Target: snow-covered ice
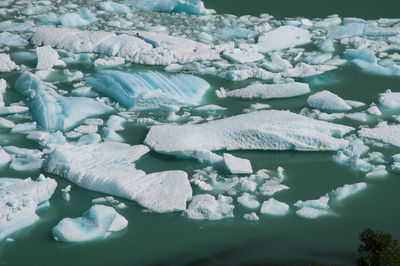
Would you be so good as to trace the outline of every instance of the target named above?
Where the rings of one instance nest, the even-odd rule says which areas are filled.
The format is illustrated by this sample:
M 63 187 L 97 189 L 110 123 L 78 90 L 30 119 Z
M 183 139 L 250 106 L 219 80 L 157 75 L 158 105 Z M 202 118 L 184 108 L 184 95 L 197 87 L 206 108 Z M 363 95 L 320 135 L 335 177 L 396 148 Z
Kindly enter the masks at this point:
M 0 54 L 0 72 L 9 72 L 14 70 L 18 70 L 19 68 L 19 66 L 17 65 L 11 60 L 9 55 L 7 54 Z
M 330 91 L 324 90 L 325 91 L 318 92 L 310 96 L 307 100 L 308 105 L 309 105 L 314 108 L 318 109 L 322 111 L 333 112 L 345 112 L 351 110 L 352 108 L 347 102 L 335 94 L 331 93 Z
M 44 70 L 52 68 L 57 62 L 59 57 L 57 51 L 54 50 L 54 49 L 47 45 L 48 46 L 38 47 L 37 46 L 36 50 L 38 61 L 36 69 L 40 70 Z
M 233 218 L 234 216 L 233 212 L 234 206 L 232 203 L 232 198 L 220 195 L 219 195 L 217 200 L 214 196 L 207 194 L 200 194 L 193 196 L 192 200 L 188 208 L 184 213 L 185 217 L 196 220 L 219 220 L 227 218 Z
M 246 208 L 251 209 L 257 209 L 260 205 L 260 204 L 255 196 L 251 195 L 250 194 L 245 192 L 240 196 L 237 199 L 238 203 L 239 203 Z
M 274 51 L 301 45 L 307 44 L 311 42 L 311 35 L 308 30 L 296 27 L 290 26 L 282 26 L 278 28 L 268 32 L 260 36 L 257 44 L 259 48 L 259 51 L 264 52 Z
M 352 185 L 347 184 L 334 190 L 332 193 L 336 200 L 342 200 L 365 189 L 367 187 L 367 183 L 363 182 L 358 182 L 360 183 L 350 184 Z
M 374 128 L 363 128 L 358 131 L 358 135 L 365 138 L 377 140 L 399 147 L 400 147 L 400 125 L 385 125 L 387 126 L 383 126 Z
M 286 215 L 289 211 L 289 205 L 286 204 L 286 203 L 273 199 L 275 198 L 271 198 L 268 200 L 263 202 L 260 212 L 262 213 L 260 214 L 265 214 L 281 216 Z

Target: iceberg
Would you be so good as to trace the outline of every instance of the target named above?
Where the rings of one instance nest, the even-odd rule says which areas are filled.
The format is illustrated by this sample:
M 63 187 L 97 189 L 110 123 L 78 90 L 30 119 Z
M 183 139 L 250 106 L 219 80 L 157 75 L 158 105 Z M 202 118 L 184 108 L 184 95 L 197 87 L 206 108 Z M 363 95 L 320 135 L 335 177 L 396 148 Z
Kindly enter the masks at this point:
M 318 109 L 322 111 L 333 112 L 345 112 L 351 110 L 352 108 L 347 102 L 340 97 L 335 94 L 331 93 L 330 91 L 324 90 L 325 91 L 318 92 L 310 96 L 307 100 L 308 105 L 314 108 Z
M 127 227 L 128 221 L 123 216 L 116 212 L 113 207 L 102 205 L 94 205 L 80 217 L 76 218 L 64 218 L 52 229 L 52 233 L 55 240 L 65 242 L 82 242 L 99 239 L 104 239 L 114 232 L 120 231 Z
M 248 86 L 244 88 L 234 90 L 226 92 L 225 96 L 232 98 L 237 98 L 253 100 L 254 99 L 263 99 L 282 98 L 293 97 L 303 95 L 309 93 L 310 91 L 308 84 L 304 83 L 294 82 L 289 83 L 275 84 L 266 84 L 256 83 Z
M 301 200 L 298 201 L 293 205 L 301 209 L 295 211 L 298 216 L 310 219 L 315 219 L 321 216 L 327 215 L 329 212 L 329 207 L 328 203 L 329 201 L 329 197 L 328 195 L 324 195 L 318 199 L 314 200 L 301 201 Z
M 244 149 L 251 150 L 298 150 L 309 151 L 336 150 L 344 147 L 348 145 L 348 141 L 341 137 L 354 129 L 350 127 L 316 120 L 287 111 L 267 110 L 244 114 L 196 125 L 160 125 L 152 126 L 144 141 L 147 145 L 157 152 L 184 157 L 194 157 L 195 151 L 240 150 Z
M 184 216 L 190 219 L 199 220 L 219 220 L 229 218 L 233 218 L 234 216 L 233 212 L 234 206 L 232 203 L 232 198 L 221 195 L 216 200 L 214 196 L 207 194 L 201 194 L 193 196 L 191 203 L 189 205 L 188 209 L 184 212 Z
M 357 132 L 360 137 L 362 137 L 381 141 L 385 143 L 390 144 L 394 146 L 400 147 L 400 125 L 385 125 L 387 126 L 383 126 L 374 128 L 363 128 Z
M 204 3 L 200 0 L 150 0 L 152 1 L 146 0 L 132 0 L 132 6 L 138 9 L 156 12 L 162 12 L 171 13 L 169 12 L 183 13 L 197 15 L 203 15 L 214 12 L 211 10 L 209 10 L 204 7 Z
M 288 205 L 285 203 L 278 201 L 273 198 L 271 198 L 268 200 L 263 202 L 260 212 L 262 214 L 266 214 L 280 216 L 286 215 L 289 211 L 289 205 Z
M 378 100 L 378 104 L 382 107 L 388 109 L 393 109 L 400 108 L 400 93 L 398 92 L 392 92 L 389 90 L 388 90 L 384 93 L 380 93 Z
M 367 186 L 368 185 L 364 182 L 358 182 L 360 183 L 350 184 L 352 185 L 347 184 L 334 190 L 332 193 L 335 199 L 340 200 L 342 200 L 352 195 L 357 193 L 362 190 L 364 190 Z
M 260 52 L 266 53 L 267 52 L 284 49 L 306 44 L 311 43 L 311 35 L 308 30 L 292 26 L 282 26 L 278 28 L 261 35 L 258 39 L 257 45 Z
M 65 145 L 57 147 L 48 157 L 44 163 L 43 169 L 48 172 L 61 176 L 83 188 L 135 201 L 142 206 L 156 212 L 169 212 L 182 210 L 186 210 L 186 203 L 192 196 L 192 190 L 186 173 L 182 171 L 167 171 L 148 174 L 141 170 L 136 169 L 134 162 L 148 152 L 150 149 L 143 145 L 131 146 L 127 144 L 114 142 L 105 142 L 101 143 L 81 146 Z
M 194 104 L 199 103 L 210 86 L 206 81 L 198 77 L 184 74 L 170 75 L 165 75 L 155 71 L 139 72 L 130 74 L 125 72 L 110 70 L 104 70 L 96 73 L 94 76 L 87 78 L 88 83 L 92 85 L 95 90 L 115 100 L 123 106 L 127 108 L 131 108 L 138 104 L 137 109 L 146 110 L 146 109 L 159 108 L 160 104 L 176 105 L 189 104 Z M 139 108 L 140 105 L 144 107 Z
M 18 78 L 15 85 L 15 89 L 21 94 L 31 100 L 29 107 L 36 121 L 45 129 L 66 131 L 75 126 L 87 118 L 111 112 L 113 109 L 104 104 L 90 98 L 82 97 L 65 97 L 58 94 L 55 90 L 53 86 L 47 83 L 40 81 L 38 77 L 29 73 L 23 73 Z M 80 107 L 85 106 L 85 108 Z
M 249 209 L 256 209 L 258 208 L 260 204 L 256 198 L 255 196 L 251 195 L 250 194 L 245 192 L 241 196 L 237 198 L 238 203 L 239 203 L 243 206 Z
M 0 240 L 5 238 L 9 235 L 31 225 L 39 220 L 39 216 L 35 213 L 39 206 L 39 205 L 49 200 L 55 191 L 57 184 L 55 180 L 40 175 L 34 182 L 30 177 L 24 180 L 14 181 L 4 185 L 0 186 Z
M 14 70 L 18 70 L 19 68 L 19 66 L 17 65 L 11 60 L 9 55 L 7 54 L 0 54 L 0 72 L 9 72 Z

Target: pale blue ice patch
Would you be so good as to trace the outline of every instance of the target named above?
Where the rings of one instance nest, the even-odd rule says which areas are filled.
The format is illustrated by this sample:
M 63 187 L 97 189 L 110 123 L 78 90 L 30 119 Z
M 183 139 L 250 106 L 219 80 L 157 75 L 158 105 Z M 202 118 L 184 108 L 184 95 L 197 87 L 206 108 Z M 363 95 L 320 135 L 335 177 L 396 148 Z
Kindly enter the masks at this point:
M 199 0 L 132 0 L 132 6 L 138 9 L 156 12 L 164 12 L 168 13 L 172 12 L 199 15 L 203 15 L 211 12 L 205 8 L 203 2 Z
M 60 18 L 61 24 L 66 27 L 79 27 L 86 26 L 96 21 L 96 17 L 86 8 L 83 8 L 73 13 L 68 13 L 64 15 Z
M 18 47 L 25 46 L 28 44 L 28 41 L 18 35 L 13 34 L 8 32 L 1 32 L 0 35 L 0 44 L 2 44 L 6 46 L 14 47 Z

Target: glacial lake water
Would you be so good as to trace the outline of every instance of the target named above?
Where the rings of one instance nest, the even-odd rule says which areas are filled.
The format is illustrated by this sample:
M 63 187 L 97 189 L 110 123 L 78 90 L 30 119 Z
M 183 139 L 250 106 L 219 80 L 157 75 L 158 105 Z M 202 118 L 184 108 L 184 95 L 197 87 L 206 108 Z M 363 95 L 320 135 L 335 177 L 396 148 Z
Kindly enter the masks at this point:
M 235 218 L 218 221 L 198 221 L 188 220 L 179 213 L 158 214 L 148 212 L 134 202 L 118 198 L 127 205 L 126 209 L 118 210 L 129 222 L 127 229 L 112 235 L 107 240 L 76 244 L 57 242 L 52 237 L 51 230 L 63 217 L 78 217 L 92 206 L 91 200 L 105 195 L 89 191 L 72 184 L 71 201 L 67 202 L 62 199 L 60 189 L 71 183 L 60 177 L 46 173 L 44 174 L 57 180 L 58 188 L 50 201 L 52 206 L 39 211 L 41 221 L 13 235 L 15 242 L 0 242 L 0 265 L 99 265 L 298 265 L 309 265 L 313 262 L 338 265 L 354 265 L 359 243 L 358 234 L 367 227 L 391 233 L 395 239 L 400 239 L 400 210 L 398 204 L 400 200 L 400 175 L 392 173 L 380 180 L 366 180 L 363 173 L 341 165 L 333 161 L 332 156 L 337 152 L 259 151 L 231 151 L 233 155 L 250 160 L 254 170 L 285 168 L 285 183 L 290 189 L 277 194 L 273 197 L 291 206 L 288 215 L 277 217 L 259 214 L 260 220 L 252 223 L 241 218 L 249 211 L 238 205 L 234 208 Z M 400 5 L 399 1 L 332 1 L 256 0 L 238 1 L 204 0 L 205 6 L 214 9 L 219 13 L 229 13 L 237 15 L 267 13 L 279 18 L 290 17 L 324 17 L 335 13 L 343 17 L 358 17 L 368 19 L 387 17 L 397 18 Z M 326 89 L 346 99 L 361 101 L 368 105 L 376 100 L 379 94 L 388 89 L 400 92 L 400 79 L 363 73 L 354 67 L 347 65 L 331 73 L 337 81 L 321 86 L 311 86 L 311 93 Z M 253 103 L 269 103 L 273 109 L 288 110 L 298 113 L 306 105 L 307 95 L 286 99 L 251 101 L 219 99 L 213 91 L 221 87 L 229 89 L 240 88 L 252 81 L 236 82 L 228 81 L 209 75 L 198 75 L 210 83 L 212 88 L 203 99 L 203 104 L 216 104 L 227 108 L 226 117 L 239 114 Z M 331 214 L 315 219 L 307 219 L 297 216 L 293 204 L 298 200 L 315 199 L 340 186 L 365 181 L 368 185 L 367 189 L 340 202 L 332 202 Z M 201 169 L 207 166 L 194 160 L 176 158 L 151 151 L 136 163 L 137 168 L 150 172 L 177 169 L 185 170 L 190 177 L 195 169 Z M 149 131 L 146 127 L 131 123 L 120 134 L 130 144 L 141 144 Z M 13 145 L 30 148 L 40 148 L 39 144 L 25 139 L 23 135 L 10 135 L 9 130 L 3 129 L 0 133 L 2 145 Z M 24 99 L 11 89 L 19 73 L 0 73 L 10 86 L 6 101 L 13 102 Z M 41 171 L 14 171 L 4 167 L 0 172 L 0 176 L 25 178 L 38 176 Z M 378 147 L 371 145 L 370 151 L 378 151 L 383 153 L 388 163 L 393 154 L 400 153 L 399 147 Z M 344 118 L 339 123 L 355 127 L 362 125 L 375 126 L 378 120 L 363 123 Z M 84 64 L 76 64 L 73 68 L 87 74 L 93 73 L 95 69 Z M 400 110 L 383 114 L 381 119 L 390 121 L 393 114 L 400 115 Z M 131 70 L 136 68 L 158 70 L 163 69 L 159 67 L 130 65 Z M 25 59 L 14 59 L 16 63 L 29 65 Z M 259 197 L 260 203 L 269 197 Z M 194 187 L 194 194 L 200 192 Z M 34 48 L 30 44 L 26 49 Z M 11 51 L 20 50 L 13 47 Z

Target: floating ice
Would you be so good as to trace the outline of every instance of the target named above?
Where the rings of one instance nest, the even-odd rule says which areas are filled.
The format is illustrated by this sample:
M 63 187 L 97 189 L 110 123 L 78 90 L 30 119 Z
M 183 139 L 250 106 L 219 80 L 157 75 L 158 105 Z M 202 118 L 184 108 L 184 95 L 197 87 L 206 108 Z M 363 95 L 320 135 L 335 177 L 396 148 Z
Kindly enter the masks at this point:
M 60 17 L 61 24 L 66 27 L 79 27 L 86 26 L 96 21 L 96 18 L 87 8 L 83 8 L 73 13 L 68 13 Z
M 255 212 L 251 212 L 250 214 L 244 214 L 243 217 L 245 220 L 252 221 L 258 221 L 259 219 L 259 218 Z
M 356 113 L 351 113 L 345 114 L 345 117 L 351 119 L 351 120 L 355 120 L 361 122 L 367 122 L 369 118 L 368 114 L 367 114 L 364 112 L 354 112 Z
M 347 184 L 334 190 L 332 193 L 334 197 L 338 200 L 342 200 L 352 195 L 357 193 L 362 190 L 364 190 L 367 186 L 368 185 L 364 182 L 360 182 L 351 185 Z
M 129 14 L 131 11 L 129 7 L 127 5 L 114 2 L 110 1 L 105 1 L 107 2 L 100 2 L 99 6 L 100 8 L 101 9 L 106 11 L 119 13 L 122 14 Z
M 377 116 L 381 116 L 382 114 L 382 113 L 379 109 L 375 104 L 372 104 L 366 111 L 368 114 Z
M 314 108 L 318 109 L 322 111 L 335 112 L 345 112 L 351 110 L 352 108 L 348 103 L 338 96 L 326 90 L 320 92 L 318 92 L 310 96 L 307 100 L 308 105 L 309 105 Z
M 26 156 L 28 157 L 18 158 L 14 158 L 9 166 L 9 168 L 17 171 L 36 171 L 41 169 L 44 159 L 41 159 L 36 157 L 30 156 Z
M 44 167 L 45 171 L 59 175 L 76 184 L 84 188 L 136 201 L 142 206 L 156 212 L 168 212 L 186 209 L 186 202 L 192 197 L 192 191 L 186 173 L 182 171 L 168 171 L 149 174 L 135 168 L 134 162 L 150 150 L 144 145 L 129 146 L 131 145 L 114 142 L 105 142 L 103 143 L 82 146 L 78 147 L 70 145 L 61 146 L 57 148 L 50 154 L 45 162 Z
M 271 59 L 270 63 L 269 61 L 263 63 L 262 67 L 269 71 L 274 72 L 282 72 L 286 70 L 287 69 L 292 68 L 292 67 L 291 63 L 287 60 L 281 58 L 280 55 L 274 53 L 274 54 L 271 55 Z
M 269 110 L 249 113 L 196 125 L 164 125 L 152 126 L 144 142 L 157 152 L 182 156 L 193 157 L 194 152 L 198 151 L 207 150 L 211 151 L 218 150 L 238 150 L 242 149 L 275 150 L 336 150 L 347 145 L 348 141 L 340 138 L 345 134 L 353 130 L 353 128 L 345 126 L 312 119 L 286 111 Z
M 250 209 L 257 209 L 260 205 L 260 204 L 256 198 L 255 196 L 251 195 L 250 194 L 245 192 L 241 196 L 237 198 L 237 201 L 243 206 Z
M 246 50 L 235 48 L 236 49 L 229 50 L 225 50 L 222 54 L 223 56 L 234 63 L 237 63 L 242 64 L 254 62 L 264 59 L 264 56 L 256 51 Z
M 15 83 L 15 88 L 18 92 L 32 100 L 29 105 L 34 117 L 43 128 L 58 130 L 67 130 L 75 126 L 82 121 L 90 117 L 112 112 L 111 108 L 104 104 L 89 98 L 83 97 L 66 97 L 58 95 L 52 86 L 39 80 L 37 77 L 29 73 L 22 73 Z M 85 108 L 80 107 L 85 106 Z
M 233 218 L 234 216 L 233 212 L 234 206 L 230 203 L 232 203 L 232 198 L 219 195 L 218 199 L 211 195 L 207 194 L 194 195 L 191 202 L 188 208 L 184 213 L 185 217 L 190 219 L 201 220 L 219 220 L 227 218 Z
M 124 130 L 124 124 L 126 123 L 126 119 L 123 118 L 119 116 L 113 115 L 111 115 L 106 122 L 106 126 L 111 129 L 112 129 L 115 131 L 119 131 Z
M 9 235 L 26 227 L 31 225 L 40 219 L 35 212 L 40 204 L 49 200 L 54 192 L 57 184 L 53 179 L 46 178 L 42 175 L 35 181 L 33 181 L 29 178 L 15 182 L 10 183 L 7 185 L 0 187 L 0 239 L 3 239 Z
M 123 138 L 119 135 L 112 129 L 107 127 L 103 127 L 102 130 L 104 140 L 109 141 L 119 142 L 123 142 Z
M 198 15 L 202 15 L 214 12 L 212 10 L 208 10 L 204 7 L 204 3 L 200 0 L 151 0 L 153 1 L 145 0 L 132 0 L 132 3 L 135 8 L 149 11 L 158 12 L 165 12 L 169 13 L 171 12 L 191 14 Z
M 387 126 L 383 126 L 374 128 L 363 128 L 357 132 L 359 136 L 367 138 L 381 141 L 395 146 L 400 147 L 400 125 L 385 125 Z
M 18 35 L 12 34 L 8 32 L 1 32 L 0 35 L 0 44 L 2 44 L 11 47 L 22 47 L 27 45 L 28 43 L 28 41 Z
M 70 196 L 69 192 L 71 191 L 71 185 L 68 185 L 68 186 L 62 189 L 61 190 L 61 194 L 63 199 L 68 202 L 70 201 Z
M 281 216 L 286 215 L 289 211 L 289 205 L 288 205 L 285 203 L 278 201 L 273 198 L 268 199 L 270 200 L 264 201 L 263 205 L 262 203 L 261 211 L 260 209 L 261 214 L 265 214 Z
M 27 122 L 25 123 L 17 124 L 13 127 L 11 131 L 12 133 L 16 133 L 28 131 L 35 130 L 37 125 L 37 123 L 35 122 Z
M 93 144 L 99 143 L 101 140 L 101 136 L 99 134 L 95 133 L 89 133 L 89 134 L 79 137 L 77 144 L 79 146 Z
M 366 174 L 365 177 L 371 179 L 382 178 L 389 174 L 387 170 L 385 165 L 377 165 L 374 169 Z
M 227 108 L 212 104 L 208 105 L 206 105 L 194 108 L 192 111 L 197 114 L 215 115 L 217 113 L 225 111 Z
M 115 57 L 111 58 L 99 58 L 94 61 L 94 65 L 96 68 L 109 67 L 122 65 L 125 63 L 125 59 L 120 57 Z
M 301 209 L 296 211 L 297 215 L 305 218 L 314 219 L 319 217 L 320 216 L 327 215 L 329 212 L 329 204 L 328 206 L 329 197 L 328 195 L 324 195 L 318 199 L 314 200 L 301 201 L 301 200 L 298 201 L 293 205 Z
M 52 66 L 56 64 L 58 60 L 59 57 L 57 52 L 49 46 L 47 45 L 48 46 L 38 47 L 37 46 L 36 50 L 38 61 L 36 69 L 40 70 L 44 70 L 52 68 Z
M 233 174 L 250 174 L 253 172 L 251 164 L 249 160 L 236 157 L 228 153 L 224 153 L 223 156 L 224 165 L 229 172 Z
M 9 72 L 14 70 L 18 70 L 20 68 L 9 58 L 11 57 L 7 54 L 0 54 L 0 72 Z
M 56 240 L 66 242 L 81 242 L 99 239 L 104 239 L 114 232 L 120 231 L 127 227 L 128 221 L 122 216 L 116 212 L 114 208 L 102 205 L 94 205 L 80 217 L 76 218 L 63 218 L 52 230 L 53 236 Z
M 400 93 L 396 92 L 392 92 L 389 90 L 388 89 L 385 93 L 381 93 L 379 96 L 378 103 L 381 107 L 390 109 L 395 108 L 400 108 Z
M 11 159 L 10 155 L 1 147 L 0 148 L 0 166 L 3 166 L 9 163 Z
M 146 92 L 153 92 L 152 96 L 163 96 L 156 92 L 159 88 L 164 96 L 159 98 L 159 102 L 155 102 L 156 105 L 168 103 L 172 101 L 171 97 L 177 101 L 189 103 L 199 103 L 203 96 L 210 86 L 205 80 L 191 75 L 180 74 L 171 76 L 162 74 L 154 71 L 133 73 L 132 74 L 119 71 L 107 70 L 103 70 L 86 80 L 94 87 L 95 90 L 108 96 L 119 102 L 123 106 L 129 108 L 133 107 L 137 103 L 146 102 L 146 98 L 151 95 Z M 156 97 L 150 97 L 152 104 L 147 106 L 153 108 Z
M 303 62 L 299 62 L 294 68 L 285 69 L 284 74 L 286 77 L 290 77 L 292 78 L 296 77 L 301 78 L 314 76 L 319 75 L 328 71 L 329 71 L 333 70 L 337 68 L 336 66 L 324 65 L 310 65 Z
M 283 49 L 306 44 L 311 42 L 311 34 L 306 30 L 301 28 L 290 26 L 282 26 L 273 30 L 262 35 L 258 38 L 258 43 L 259 51 L 266 52 Z
M 309 84 L 296 82 L 290 82 L 292 83 L 272 84 L 264 84 L 256 83 L 248 86 L 244 88 L 234 90 L 226 92 L 225 95 L 232 98 L 251 99 L 263 99 L 280 98 L 293 97 L 306 94 L 310 92 L 310 89 L 308 85 Z

